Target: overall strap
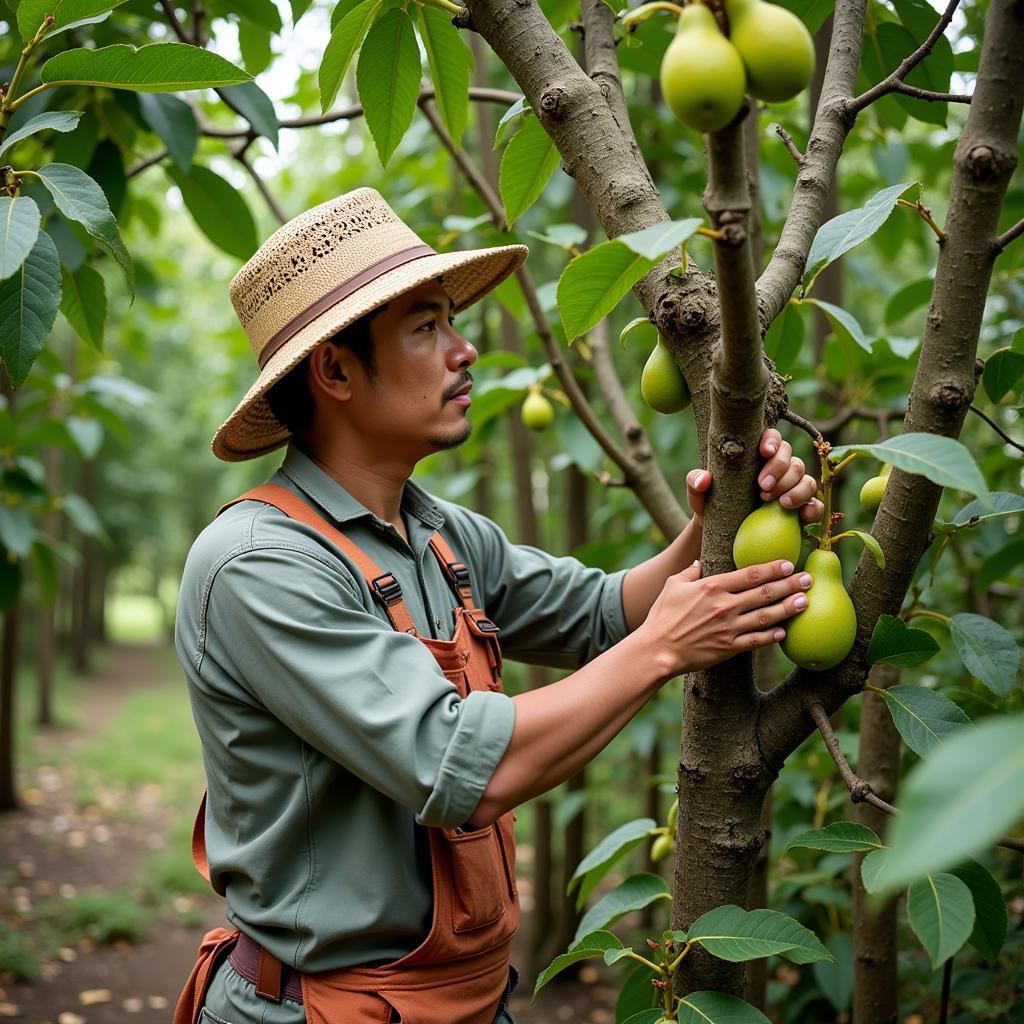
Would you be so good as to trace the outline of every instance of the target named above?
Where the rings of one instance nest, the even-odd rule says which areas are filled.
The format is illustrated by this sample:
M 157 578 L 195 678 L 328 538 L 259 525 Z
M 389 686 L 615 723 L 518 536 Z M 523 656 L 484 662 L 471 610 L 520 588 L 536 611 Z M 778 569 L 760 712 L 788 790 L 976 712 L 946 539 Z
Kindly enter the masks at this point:
M 372 594 L 383 606 L 395 630 L 415 636 L 419 635 L 402 596 L 401 587 L 396 577 L 391 572 L 385 572 L 343 533 L 329 524 L 303 500 L 281 485 L 266 483 L 256 487 L 221 507 L 219 514 L 236 503 L 246 500 L 258 500 L 274 506 L 291 518 L 314 529 L 341 549 L 355 564 L 363 576 Z
M 449 545 L 439 532 L 435 531 L 429 542 L 430 546 L 438 561 L 444 574 L 464 607 L 468 609 L 475 607 L 468 568 L 457 558 Z

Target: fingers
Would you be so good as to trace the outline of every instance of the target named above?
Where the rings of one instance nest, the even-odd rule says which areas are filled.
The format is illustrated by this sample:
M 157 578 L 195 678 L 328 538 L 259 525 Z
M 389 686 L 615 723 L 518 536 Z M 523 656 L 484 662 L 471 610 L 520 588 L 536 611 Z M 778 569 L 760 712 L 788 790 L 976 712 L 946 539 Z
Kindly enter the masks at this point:
M 687 496 L 688 503 L 694 515 L 703 515 L 706 501 L 705 493 L 711 485 L 711 475 L 707 470 L 691 470 L 686 476 Z
M 822 502 L 816 498 L 813 498 L 799 509 L 799 514 L 801 519 L 806 522 L 811 523 L 819 521 L 823 515 L 824 507 Z
M 769 458 L 777 452 L 782 441 L 782 437 L 779 431 L 773 428 L 768 428 L 762 434 L 759 444 L 759 450 L 762 456 Z
M 784 440 L 780 440 L 776 450 L 776 454 L 768 460 L 758 477 L 758 483 L 764 493 L 774 496 L 774 492 L 777 482 L 786 474 L 792 460 L 792 449 L 790 443 Z
M 746 633 L 762 630 L 779 623 L 804 610 L 807 605 L 807 596 L 802 593 L 790 596 L 786 600 L 770 604 L 738 616 L 736 620 L 737 638 L 742 637 Z
M 757 588 L 749 589 L 738 595 L 736 606 L 740 612 L 753 611 L 811 588 L 813 580 L 809 573 L 804 572 L 786 577 L 780 580 L 765 583 Z
M 708 577 L 701 582 L 708 594 L 723 593 L 737 594 L 789 576 L 794 570 L 794 564 L 787 560 L 778 560 L 773 562 L 763 563 Z
M 803 474 L 803 467 L 801 462 L 799 469 L 801 476 L 779 499 L 783 507 L 791 509 L 799 508 L 814 498 L 817 491 L 817 482 L 812 476 Z
M 678 574 L 678 578 L 688 582 L 695 582 L 700 579 L 701 565 L 699 560 L 695 560 L 690 566 Z
M 736 637 L 735 651 L 753 650 L 759 648 L 769 646 L 784 639 L 786 634 L 784 629 L 776 627 L 754 632 L 745 633 Z

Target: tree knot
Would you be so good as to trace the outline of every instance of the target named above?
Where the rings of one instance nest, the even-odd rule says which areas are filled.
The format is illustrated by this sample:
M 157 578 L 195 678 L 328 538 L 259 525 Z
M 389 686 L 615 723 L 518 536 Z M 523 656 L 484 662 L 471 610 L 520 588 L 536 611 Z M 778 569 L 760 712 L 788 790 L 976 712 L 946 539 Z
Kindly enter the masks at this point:
M 564 91 L 557 85 L 544 91 L 540 98 L 540 109 L 547 119 L 554 121 L 561 121 L 565 115 L 563 99 Z M 533 0 L 526 0 L 527 3 Z
M 726 460 L 730 462 L 735 462 L 740 460 L 743 456 L 746 450 L 746 445 L 742 440 L 734 438 L 727 437 L 720 440 L 717 447 L 720 455 Z
M 870 784 L 864 780 L 860 780 L 851 788 L 850 793 L 852 802 L 856 803 L 863 802 L 869 795 L 873 794 L 873 790 Z

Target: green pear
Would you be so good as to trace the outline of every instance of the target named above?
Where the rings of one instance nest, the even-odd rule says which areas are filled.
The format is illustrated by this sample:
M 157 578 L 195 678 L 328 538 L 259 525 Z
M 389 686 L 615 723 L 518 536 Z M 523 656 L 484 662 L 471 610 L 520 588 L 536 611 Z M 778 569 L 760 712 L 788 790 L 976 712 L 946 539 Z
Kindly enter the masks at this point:
M 742 59 L 746 71 L 748 91 L 757 98 L 770 102 L 778 102 L 793 98 L 805 89 L 811 81 L 815 63 L 815 53 L 813 39 L 802 21 L 788 9 L 762 0 L 725 0 L 730 28 L 729 37 Z
M 818 549 L 810 553 L 804 568 L 813 576 L 813 586 L 808 595 L 808 607 L 785 622 L 786 636 L 781 642 L 782 650 L 791 661 L 804 668 L 820 671 L 833 667 L 844 659 L 852 647 L 856 636 L 857 620 L 853 604 L 844 585 L 840 560 L 834 551 Z
M 672 836 L 666 834 L 662 834 L 657 837 L 652 845 L 650 854 L 651 860 L 656 863 L 665 859 L 675 851 L 675 842 Z
M 880 474 L 867 480 L 862 487 L 860 493 L 860 502 L 865 511 L 872 514 L 877 511 L 882 499 L 885 487 L 892 469 L 891 465 L 884 463 Z
M 723 35 L 711 10 L 704 3 L 694 2 L 684 8 L 678 19 L 676 34 L 664 54 L 660 68 L 660 83 L 665 100 L 675 117 L 686 126 L 701 132 L 712 132 L 723 128 L 735 118 L 742 106 L 746 85 L 746 78 L 743 62 L 733 44 Z
M 795 564 L 801 552 L 801 529 L 798 512 L 784 509 L 776 499 L 764 504 L 749 514 L 740 525 L 734 538 L 733 557 L 735 565 L 739 568 L 780 559 L 787 559 Z
M 545 429 L 554 421 L 554 411 L 549 401 L 538 391 L 531 391 L 527 396 L 521 407 L 521 420 L 530 430 L 541 431 Z
M 647 360 L 641 375 L 641 393 L 648 406 L 658 412 L 665 414 L 678 412 L 691 405 L 691 396 L 685 380 L 671 354 L 659 336 L 655 346 Z

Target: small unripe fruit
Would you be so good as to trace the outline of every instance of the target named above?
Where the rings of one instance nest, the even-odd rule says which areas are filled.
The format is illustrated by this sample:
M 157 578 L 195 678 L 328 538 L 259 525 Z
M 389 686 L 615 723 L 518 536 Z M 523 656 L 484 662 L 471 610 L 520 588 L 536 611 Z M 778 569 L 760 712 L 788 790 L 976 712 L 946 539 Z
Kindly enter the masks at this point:
M 530 391 L 523 403 L 521 409 L 522 422 L 530 429 L 536 431 L 544 431 L 554 420 L 554 411 L 550 402 L 538 391 Z
M 665 859 L 673 853 L 675 849 L 675 843 L 673 837 L 663 834 L 657 837 L 651 847 L 651 860 L 656 863 Z
M 679 808 L 678 799 L 674 799 L 669 809 L 666 825 L 674 835 L 677 821 Z
M 658 413 L 669 414 L 681 411 L 691 404 L 691 397 L 687 384 L 672 356 L 659 336 L 655 346 L 647 360 L 641 375 L 641 393 L 647 405 Z
M 880 474 L 867 480 L 862 487 L 859 495 L 861 504 L 865 511 L 872 514 L 876 512 L 881 502 L 891 469 L 891 465 L 884 465 Z
M 806 609 L 783 623 L 787 634 L 779 645 L 788 658 L 799 666 L 816 671 L 821 671 L 833 667 L 845 658 L 852 647 L 856 636 L 857 622 L 855 609 L 843 582 L 841 563 L 834 551 L 817 549 L 808 556 L 805 567 L 814 580 Z
M 815 55 L 813 39 L 803 22 L 792 12 L 778 5 L 757 0 L 725 0 L 730 26 L 730 40 L 739 53 L 745 67 L 748 91 L 757 98 L 770 102 L 779 102 L 793 98 L 809 85 L 814 71 Z
M 785 510 L 776 499 L 764 504 L 749 514 L 739 526 L 733 542 L 733 560 L 737 568 L 745 568 L 755 564 L 784 559 L 791 561 L 795 565 L 801 552 L 802 533 L 798 513 L 793 510 Z

